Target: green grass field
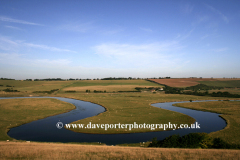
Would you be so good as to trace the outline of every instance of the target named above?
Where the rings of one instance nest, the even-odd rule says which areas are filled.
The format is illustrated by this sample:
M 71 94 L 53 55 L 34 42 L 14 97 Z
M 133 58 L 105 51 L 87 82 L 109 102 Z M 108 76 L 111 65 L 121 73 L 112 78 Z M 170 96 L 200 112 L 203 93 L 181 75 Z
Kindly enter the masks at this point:
M 240 87 L 240 80 L 232 80 L 228 81 L 198 81 L 199 83 L 204 84 L 209 86 L 224 87 Z

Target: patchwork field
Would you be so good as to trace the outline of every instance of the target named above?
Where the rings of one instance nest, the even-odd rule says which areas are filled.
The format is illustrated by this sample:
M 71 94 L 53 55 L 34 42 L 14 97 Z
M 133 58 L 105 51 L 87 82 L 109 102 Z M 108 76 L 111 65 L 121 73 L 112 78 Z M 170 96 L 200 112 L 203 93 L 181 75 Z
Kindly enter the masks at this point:
M 222 81 L 200 81 L 201 84 L 204 84 L 209 86 L 224 87 L 231 87 L 235 88 L 236 87 L 240 87 L 240 80 L 234 80 L 228 81 L 230 80 L 226 80 Z
M 172 87 L 185 87 L 194 86 L 201 83 L 202 84 L 208 85 L 210 86 L 227 87 L 240 87 L 240 80 L 238 79 L 222 79 L 218 78 L 214 79 L 210 78 L 178 78 L 174 79 L 149 79 L 152 81 Z
M 104 92 L 104 91 L 108 92 L 127 91 L 138 91 L 134 88 L 139 87 L 162 87 L 162 85 L 157 84 L 149 82 L 150 81 L 140 80 L 84 80 L 62 81 L 25 81 L 5 80 L 0 80 L 0 95 L 7 96 L 20 96 L 18 95 L 27 96 L 31 95 L 36 96 L 40 94 L 41 93 L 36 93 L 36 91 L 48 91 L 56 89 L 59 89 L 53 93 L 69 91 L 86 92 L 86 90 L 90 90 L 91 93 L 95 90 Z M 21 92 L 5 92 L 2 90 L 9 88 L 19 91 Z

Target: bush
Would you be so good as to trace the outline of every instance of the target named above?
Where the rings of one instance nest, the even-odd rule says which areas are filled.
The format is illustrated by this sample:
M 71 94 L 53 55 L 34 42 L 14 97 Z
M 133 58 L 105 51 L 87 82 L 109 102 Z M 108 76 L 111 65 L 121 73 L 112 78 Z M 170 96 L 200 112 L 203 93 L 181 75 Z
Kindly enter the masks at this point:
M 75 93 L 77 91 L 73 90 L 68 90 L 70 91 L 65 91 L 65 93 Z
M 2 91 L 9 92 L 19 92 L 21 91 L 11 89 L 9 88 L 5 89 Z
M 173 135 L 162 140 L 158 141 L 157 142 L 157 138 L 153 138 L 152 141 L 148 147 L 155 147 L 174 148 L 202 148 L 207 149 L 207 148 L 226 149 L 240 149 L 240 144 L 230 144 L 226 142 L 220 138 L 212 138 L 206 133 L 191 133 L 182 137 L 181 137 L 178 135 Z
M 181 137 L 178 135 L 172 135 L 172 136 L 165 138 L 160 144 L 161 147 L 168 148 L 178 148 L 180 145 L 180 141 Z
M 153 139 L 152 143 L 148 146 L 151 147 L 155 147 L 172 148 L 211 148 L 213 144 L 212 142 L 212 138 L 206 133 L 191 133 L 182 137 L 181 137 L 178 135 L 173 135 L 164 139 L 165 140 L 156 141 L 156 139 Z
M 183 148 L 208 148 L 212 146 L 212 139 L 209 137 L 207 133 L 190 133 L 190 134 L 183 136 L 180 140 L 181 144 L 180 142 L 180 147 Z
M 45 93 L 50 94 L 54 92 L 60 90 L 58 89 L 52 89 L 54 90 L 46 91 L 35 91 L 32 93 Z
M 223 149 L 229 148 L 228 144 L 221 139 L 220 138 L 216 138 L 213 140 L 213 144 L 212 148 Z

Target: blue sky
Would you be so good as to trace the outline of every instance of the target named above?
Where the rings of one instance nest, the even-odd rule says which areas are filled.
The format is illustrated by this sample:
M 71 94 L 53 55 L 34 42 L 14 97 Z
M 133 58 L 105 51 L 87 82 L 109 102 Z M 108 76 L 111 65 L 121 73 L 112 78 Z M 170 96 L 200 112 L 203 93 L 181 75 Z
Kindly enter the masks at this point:
M 178 0 L 172 1 L 150 0 L 50 0 L 20 0 L 0 0 L 0 77 L 20 79 L 37 78 L 93 78 L 116 77 L 163 77 L 167 76 L 176 77 L 240 77 L 240 9 L 240 0 L 200 0 Z

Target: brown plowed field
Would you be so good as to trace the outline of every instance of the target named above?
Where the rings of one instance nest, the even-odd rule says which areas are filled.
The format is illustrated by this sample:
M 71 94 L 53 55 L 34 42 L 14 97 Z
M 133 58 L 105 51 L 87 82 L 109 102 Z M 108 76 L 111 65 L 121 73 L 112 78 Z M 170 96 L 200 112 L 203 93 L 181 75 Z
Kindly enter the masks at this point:
M 194 86 L 201 83 L 198 83 L 198 81 L 219 81 L 220 79 L 203 78 L 202 79 L 198 78 L 177 78 L 175 79 L 149 79 L 156 82 L 160 84 L 164 84 L 171 87 L 183 87 Z

